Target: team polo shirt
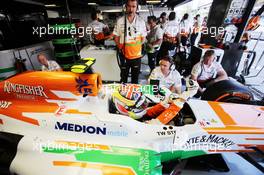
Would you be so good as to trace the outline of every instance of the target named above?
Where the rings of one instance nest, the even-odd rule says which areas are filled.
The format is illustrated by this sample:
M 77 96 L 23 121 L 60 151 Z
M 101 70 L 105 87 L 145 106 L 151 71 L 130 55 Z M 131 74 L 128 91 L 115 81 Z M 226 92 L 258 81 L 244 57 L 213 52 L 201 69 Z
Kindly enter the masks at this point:
M 89 24 L 89 28 L 90 26 L 93 30 L 94 31 L 97 33 L 100 33 L 104 31 L 102 30 L 108 26 L 103 23 L 96 20 L 95 20 L 93 21 Z
M 156 25 L 154 28 L 155 29 L 150 30 L 150 31 L 147 36 L 148 43 L 151 43 L 156 41 L 160 39 L 163 39 L 163 30 L 159 27 L 161 26 Z M 148 53 L 153 53 L 158 50 L 159 50 L 159 49 L 161 45 L 161 43 L 154 45 L 152 49 L 151 47 L 148 51 Z
M 187 36 L 190 32 L 191 28 L 190 24 L 188 20 L 182 20 L 179 25 L 179 31 L 181 35 Z
M 179 31 L 178 32 L 179 26 L 179 25 L 177 21 L 175 20 L 171 20 L 173 21 L 168 21 L 164 29 L 164 34 L 165 34 L 169 37 L 176 37 Z
M 142 57 L 142 43 L 144 36 L 145 38 L 147 34 L 145 21 L 142 19 L 137 15 L 136 15 L 132 23 L 129 22 L 127 18 L 126 21 L 126 37 L 124 35 L 125 33 L 125 18 L 124 16 L 118 19 L 114 29 L 113 34 L 120 37 L 120 41 L 119 42 L 124 45 L 124 37 L 125 37 L 125 46 L 123 46 L 123 52 L 126 58 L 129 59 L 134 59 Z
M 191 73 L 193 76 L 197 76 L 197 80 L 198 82 L 202 82 L 215 78 L 217 74 L 221 71 L 225 71 L 224 70 L 220 63 L 216 62 L 213 62 L 210 67 L 205 66 L 202 62 L 198 62 L 198 63 L 194 65 Z
M 88 26 L 92 28 L 92 34 L 91 36 L 90 34 L 90 39 L 93 43 L 94 41 L 94 39 L 92 35 L 98 40 L 101 38 L 99 37 L 103 37 L 103 32 L 104 28 L 105 28 L 109 27 L 103 23 L 96 20 L 95 20 L 91 22 Z
M 56 71 L 57 69 L 61 69 L 61 68 L 56 61 L 48 60 L 47 63 L 48 63 L 48 67 L 47 67 L 43 65 L 42 65 L 41 69 L 43 70 L 41 71 Z
M 201 28 L 201 21 L 196 19 L 195 18 L 192 28 L 192 33 L 196 34 L 196 33 L 200 32 Z
M 160 87 L 165 87 L 169 89 L 172 86 L 177 87 L 175 88 L 180 87 L 181 87 L 182 83 L 181 82 L 181 77 L 180 73 L 176 70 L 174 70 L 170 71 L 169 75 L 165 77 L 161 71 L 161 70 L 160 66 L 159 66 L 155 68 L 152 72 L 150 76 L 148 81 L 150 82 L 150 80 L 159 80 L 159 83 Z

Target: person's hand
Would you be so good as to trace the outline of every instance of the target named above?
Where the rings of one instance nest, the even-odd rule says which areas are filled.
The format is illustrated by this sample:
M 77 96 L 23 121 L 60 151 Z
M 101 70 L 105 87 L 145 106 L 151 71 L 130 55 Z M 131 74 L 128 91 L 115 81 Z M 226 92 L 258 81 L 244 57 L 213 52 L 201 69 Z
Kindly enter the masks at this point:
M 148 49 L 151 49 L 153 45 L 150 43 L 148 43 L 147 46 Z
M 124 45 L 119 43 L 117 46 L 120 51 L 122 51 L 123 47 L 123 46 Z
M 149 43 L 146 45 L 150 48 L 152 48 L 153 45 L 150 43 Z

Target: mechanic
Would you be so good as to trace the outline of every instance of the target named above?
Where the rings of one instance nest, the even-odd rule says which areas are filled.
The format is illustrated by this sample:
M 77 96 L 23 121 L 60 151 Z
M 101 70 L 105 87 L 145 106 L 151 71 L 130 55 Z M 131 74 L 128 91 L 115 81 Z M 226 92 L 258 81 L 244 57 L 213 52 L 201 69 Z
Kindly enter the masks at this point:
M 171 57 L 167 56 L 163 56 L 160 61 L 159 64 L 161 66 L 156 67 L 151 73 L 150 77 L 149 77 L 148 81 L 150 84 L 150 80 L 159 80 L 159 86 L 161 87 L 165 87 L 171 90 L 171 92 L 179 94 L 181 94 L 181 89 L 182 85 L 181 80 L 181 76 L 179 72 L 175 69 L 175 66 Z
M 159 18 L 159 23 L 158 24 L 162 30 L 164 30 L 167 24 L 167 16 L 166 12 L 162 12 Z
M 121 83 L 127 83 L 127 81 L 130 69 L 131 67 L 131 83 L 138 84 L 138 79 L 140 71 L 141 64 L 142 50 L 142 45 L 145 41 L 145 38 L 147 34 L 145 22 L 136 14 L 138 7 L 138 0 L 127 0 L 126 5 L 126 15 L 118 19 L 114 29 L 113 33 L 115 37 L 115 42 L 118 47 L 119 54 L 121 65 Z
M 101 12 L 98 10 L 91 13 L 91 17 L 93 21 L 87 25 L 92 29 L 92 33 L 88 36 L 90 36 L 90 40 L 93 44 L 98 45 L 103 45 L 104 43 L 105 35 L 109 30 L 108 26 L 103 23 L 99 21 L 99 17 Z
M 157 20 L 155 16 L 149 16 L 148 19 L 148 24 L 150 28 L 150 32 L 148 34 L 146 38 L 147 38 L 147 50 L 146 48 L 148 55 L 148 64 L 150 68 L 151 72 L 150 70 L 151 73 L 154 68 L 155 68 L 156 64 L 156 59 L 161 43 L 162 43 L 163 33 L 162 29 L 156 24 L 157 22 Z
M 197 14 L 194 18 L 194 20 L 192 28 L 192 32 L 190 38 L 190 43 L 193 47 L 193 45 L 197 46 L 198 45 L 200 36 L 199 35 L 201 34 L 200 29 L 201 31 L 201 25 L 200 14 Z M 198 40 L 197 38 L 198 37 Z
M 215 61 L 215 55 L 214 50 L 207 50 L 204 55 L 202 60 L 193 66 L 191 74 L 191 79 L 198 81 L 200 88 L 199 86 L 199 91 L 198 91 L 200 94 L 204 92 L 205 88 L 210 85 L 219 81 L 225 80 L 228 79 L 227 73 L 225 71 L 221 65 L 221 64 Z
M 40 64 L 42 65 L 41 70 L 44 71 L 62 71 L 62 69 L 57 62 L 52 60 L 48 60 L 46 56 L 44 55 L 46 54 L 41 53 L 37 55 L 37 58 Z
M 169 20 L 166 25 L 164 29 L 163 41 L 158 54 L 157 59 L 157 65 L 159 64 L 159 60 L 164 56 L 171 52 L 172 54 L 175 49 L 177 43 L 178 31 L 179 25 L 177 21 L 176 20 L 176 14 L 174 11 L 170 13 L 168 19 L 169 17 Z M 175 54 L 170 55 L 171 56 Z
M 179 37 L 178 39 L 180 44 L 183 46 L 187 46 L 189 35 L 191 32 L 191 28 L 188 18 L 189 18 L 189 14 L 187 13 L 185 13 L 181 20 L 179 25 L 179 29 L 180 35 L 178 35 Z

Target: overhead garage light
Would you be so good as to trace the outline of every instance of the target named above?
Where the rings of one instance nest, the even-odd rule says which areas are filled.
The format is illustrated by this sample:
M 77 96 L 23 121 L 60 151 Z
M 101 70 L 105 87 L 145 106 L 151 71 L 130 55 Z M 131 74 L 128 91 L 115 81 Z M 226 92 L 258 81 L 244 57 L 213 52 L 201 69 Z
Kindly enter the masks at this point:
M 37 5 L 39 5 L 43 6 L 45 4 L 43 3 L 37 2 L 30 0 L 16 0 L 14 1 L 25 3 Z
M 102 10 L 102 12 L 109 13 L 118 12 L 122 12 L 122 9 L 110 9 L 108 10 Z
M 97 3 L 88 3 L 88 5 L 97 5 Z
M 102 10 L 103 13 L 114 13 L 115 11 L 115 13 L 119 12 L 123 12 L 123 10 L 121 9 L 111 9 L 107 10 Z M 149 10 L 147 9 L 143 9 L 139 10 L 139 12 L 149 12 Z
M 0 14 L 0 18 L 5 18 L 7 16 L 1 13 Z
M 44 6 L 46 7 L 56 7 L 56 4 L 48 4 L 46 5 Z
M 157 4 L 161 2 L 160 0 L 147 0 L 146 2 L 150 4 Z

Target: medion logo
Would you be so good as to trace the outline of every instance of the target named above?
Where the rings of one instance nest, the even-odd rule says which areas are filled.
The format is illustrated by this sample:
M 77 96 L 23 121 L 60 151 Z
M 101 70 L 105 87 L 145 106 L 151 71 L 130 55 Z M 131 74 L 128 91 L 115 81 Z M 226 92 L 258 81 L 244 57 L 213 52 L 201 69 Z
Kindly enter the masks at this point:
M 31 86 L 19 84 L 15 84 L 8 81 L 5 81 L 4 88 L 4 92 L 11 93 L 11 92 L 24 94 L 29 95 L 43 96 L 47 98 L 48 98 L 44 91 L 44 88 L 41 86 Z
M 64 123 L 56 122 L 55 129 L 57 130 L 61 130 L 77 132 L 87 133 L 89 134 L 106 135 L 106 128 L 104 127 L 105 128 L 91 126 L 81 125 L 68 123 Z

